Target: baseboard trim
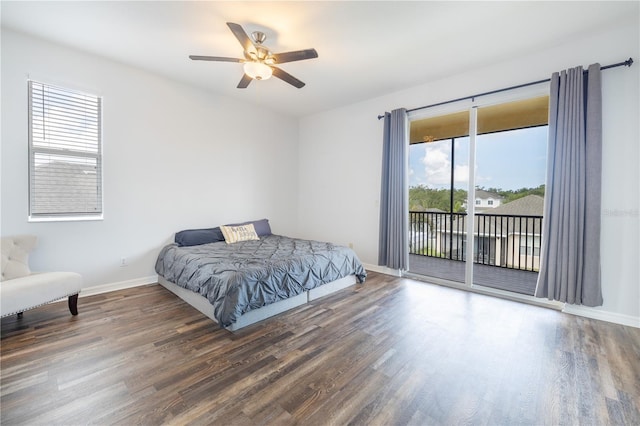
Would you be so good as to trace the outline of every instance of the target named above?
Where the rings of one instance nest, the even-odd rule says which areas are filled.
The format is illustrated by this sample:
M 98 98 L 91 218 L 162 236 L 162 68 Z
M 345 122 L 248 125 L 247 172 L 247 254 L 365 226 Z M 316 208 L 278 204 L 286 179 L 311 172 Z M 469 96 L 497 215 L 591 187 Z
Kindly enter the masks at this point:
M 149 276 L 120 282 L 111 283 L 95 286 L 84 288 L 80 291 L 79 297 L 83 297 L 95 295 L 119 290 L 136 287 L 144 285 L 153 284 L 158 282 L 158 276 L 156 275 Z
M 628 315 L 616 313 L 578 305 L 572 305 L 566 304 L 562 312 L 569 314 L 595 319 L 622 325 L 640 328 L 640 317 L 636 317 Z

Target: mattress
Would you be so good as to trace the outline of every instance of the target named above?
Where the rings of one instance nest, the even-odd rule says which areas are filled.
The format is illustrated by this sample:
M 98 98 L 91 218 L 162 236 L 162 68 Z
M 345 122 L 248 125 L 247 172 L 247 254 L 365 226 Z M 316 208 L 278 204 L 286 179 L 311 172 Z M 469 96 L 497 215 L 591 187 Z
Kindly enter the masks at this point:
M 277 235 L 266 235 L 257 240 L 234 243 L 218 242 L 187 247 L 180 247 L 176 244 L 169 244 L 160 251 L 156 264 L 156 272 L 166 280 L 205 297 L 213 307 L 213 313 L 220 326 L 227 327 L 234 323 L 245 313 L 298 295 L 353 274 L 361 284 L 366 278 L 366 271 L 353 250 L 326 242 L 298 239 Z

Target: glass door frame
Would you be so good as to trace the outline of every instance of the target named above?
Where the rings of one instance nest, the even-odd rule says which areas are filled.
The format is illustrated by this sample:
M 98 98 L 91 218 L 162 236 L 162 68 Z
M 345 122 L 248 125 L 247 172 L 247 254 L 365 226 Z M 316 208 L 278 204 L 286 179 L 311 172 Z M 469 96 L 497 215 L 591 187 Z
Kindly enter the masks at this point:
M 557 304 L 553 302 L 543 301 L 535 297 L 482 286 L 473 284 L 475 235 L 475 197 L 477 125 L 478 108 L 549 95 L 550 85 L 548 81 L 536 85 L 524 87 L 449 103 L 420 110 L 410 111 L 408 115 L 409 122 L 416 120 L 468 111 L 469 115 L 468 176 L 466 228 L 465 236 L 467 243 L 465 247 L 465 278 L 462 284 L 455 282 L 454 287 L 460 287 L 497 295 L 518 300 L 522 300 L 549 307 L 558 308 Z M 409 210 L 405 213 L 409 216 Z

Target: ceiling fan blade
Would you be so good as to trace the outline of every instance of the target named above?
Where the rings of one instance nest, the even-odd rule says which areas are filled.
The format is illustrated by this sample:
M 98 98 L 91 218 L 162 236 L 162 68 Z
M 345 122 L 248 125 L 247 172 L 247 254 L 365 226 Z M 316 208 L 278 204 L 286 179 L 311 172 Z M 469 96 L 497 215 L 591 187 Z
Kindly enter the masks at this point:
M 252 80 L 252 78 L 246 74 L 245 73 L 237 86 L 237 88 L 242 88 L 240 89 L 247 88 L 250 83 Z
M 305 86 L 305 83 L 301 81 L 294 77 L 290 74 L 277 67 L 271 66 L 274 76 L 294 86 L 297 88 L 301 88 Z
M 273 55 L 275 62 L 279 64 L 282 63 L 297 61 L 316 58 L 318 57 L 318 52 L 314 49 L 307 49 L 303 50 L 295 51 L 281 53 Z
M 193 60 L 213 61 L 226 62 L 244 62 L 244 60 L 242 59 L 225 57 L 209 56 L 190 55 L 189 58 Z
M 228 26 L 238 40 L 242 46 L 245 52 L 251 52 L 256 53 L 256 49 L 254 44 L 244 30 L 240 25 L 235 23 L 227 22 Z

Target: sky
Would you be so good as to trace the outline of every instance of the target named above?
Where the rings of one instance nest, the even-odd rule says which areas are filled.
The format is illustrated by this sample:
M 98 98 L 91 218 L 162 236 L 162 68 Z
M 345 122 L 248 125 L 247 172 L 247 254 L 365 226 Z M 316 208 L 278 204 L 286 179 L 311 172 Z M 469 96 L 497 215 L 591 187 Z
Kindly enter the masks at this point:
M 476 168 L 475 183 L 477 187 L 492 188 L 507 190 L 536 187 L 544 183 L 546 171 L 547 126 L 482 135 L 476 138 Z M 450 187 L 451 156 L 451 140 L 445 140 L 432 143 L 415 144 L 410 146 L 409 159 L 409 186 L 425 185 L 430 188 L 440 189 Z M 459 189 L 467 189 L 468 185 L 469 157 L 468 153 L 469 137 L 455 139 L 455 162 L 454 167 L 455 187 Z

